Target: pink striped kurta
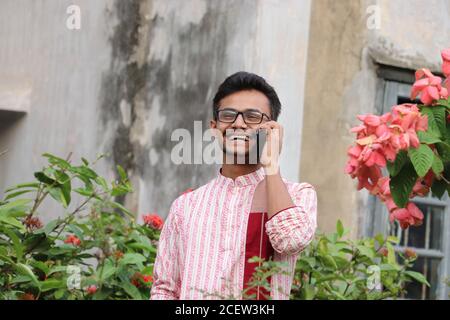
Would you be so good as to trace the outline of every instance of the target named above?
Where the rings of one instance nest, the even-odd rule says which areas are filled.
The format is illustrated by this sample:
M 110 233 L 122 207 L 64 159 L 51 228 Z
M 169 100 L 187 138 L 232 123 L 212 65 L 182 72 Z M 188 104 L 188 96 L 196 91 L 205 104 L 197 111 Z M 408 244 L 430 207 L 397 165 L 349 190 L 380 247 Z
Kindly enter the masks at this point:
M 214 180 L 192 192 L 181 195 L 173 203 L 160 237 L 158 252 L 154 268 L 154 282 L 151 292 L 151 299 L 218 299 L 222 298 L 241 299 L 244 286 L 244 274 L 248 265 L 245 260 L 246 252 L 247 227 L 256 186 L 266 177 L 262 168 L 254 172 L 234 179 L 224 177 L 220 172 Z M 273 260 L 287 263 L 290 275 L 277 274 L 271 277 L 271 298 L 279 300 L 289 299 L 289 295 L 298 254 L 311 242 L 316 229 L 317 199 L 315 189 L 309 183 L 294 183 L 283 179 L 296 207 L 287 208 L 277 213 L 265 223 L 265 232 L 273 249 Z

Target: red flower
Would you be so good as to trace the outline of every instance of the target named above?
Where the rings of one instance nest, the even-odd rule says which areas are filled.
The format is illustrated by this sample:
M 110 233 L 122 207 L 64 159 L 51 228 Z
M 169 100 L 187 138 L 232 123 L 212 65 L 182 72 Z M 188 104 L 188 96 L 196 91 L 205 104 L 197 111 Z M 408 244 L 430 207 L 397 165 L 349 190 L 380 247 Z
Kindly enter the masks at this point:
M 39 219 L 40 218 L 35 217 L 27 216 L 25 220 L 23 222 L 24 225 L 31 230 L 34 230 L 42 228 L 43 225 Z
M 386 247 L 382 247 L 379 251 L 379 252 L 382 256 L 387 257 L 388 255 L 388 249 Z
M 114 252 L 114 256 L 116 260 L 120 260 L 124 255 L 125 254 L 121 251 L 117 250 Z
M 33 294 L 29 293 L 23 293 L 19 298 L 19 300 L 36 300 L 36 298 Z
M 96 293 L 97 289 L 98 289 L 96 285 L 90 285 L 86 290 L 87 294 L 92 295 Z
M 181 193 L 184 194 L 185 194 L 193 191 L 195 189 L 189 188 L 187 189 L 183 192 Z
M 143 275 L 142 278 L 145 283 L 153 282 L 153 277 L 150 275 Z
M 161 230 L 163 226 L 163 221 L 161 217 L 160 217 L 156 214 L 145 214 L 147 215 L 143 215 L 144 224 L 156 230 Z
M 64 242 L 68 244 L 72 244 L 76 246 L 79 246 L 81 244 L 81 240 L 77 237 L 74 235 L 68 235 Z
M 409 259 L 413 259 L 417 258 L 417 253 L 413 250 L 409 248 L 406 248 L 405 251 L 405 256 Z

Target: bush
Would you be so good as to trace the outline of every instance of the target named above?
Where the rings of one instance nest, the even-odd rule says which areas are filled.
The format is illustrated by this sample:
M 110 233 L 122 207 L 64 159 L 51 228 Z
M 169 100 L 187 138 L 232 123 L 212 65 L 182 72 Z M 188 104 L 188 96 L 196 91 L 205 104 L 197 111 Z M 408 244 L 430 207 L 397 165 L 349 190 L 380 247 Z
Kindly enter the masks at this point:
M 0 204 L 0 298 L 5 299 L 148 299 L 152 280 L 153 265 L 156 255 L 156 243 L 163 220 L 155 216 L 146 216 L 147 225 L 138 225 L 135 220 L 135 216 L 120 204 L 114 201 L 114 197 L 121 196 L 133 190 L 123 169 L 118 167 L 120 181 L 109 183 L 96 173 L 87 160 L 82 159 L 82 164 L 75 166 L 68 161 L 45 153 L 49 165 L 35 173 L 36 181 L 19 185 L 7 190 L 5 198 Z M 65 216 L 48 222 L 45 227 L 37 216 L 45 199 L 50 197 L 62 206 Z M 80 203 L 74 207 L 71 200 L 76 193 Z
M 413 250 L 408 250 L 404 253 L 395 253 L 393 245 L 398 243 L 398 239 L 391 236 L 385 238 L 381 234 L 373 238 L 367 238 L 354 241 L 343 239 L 345 232 L 340 220 L 337 225 L 337 231 L 331 235 L 318 234 L 316 238 L 300 256 L 297 262 L 295 277 L 291 295 L 291 299 L 314 299 L 341 300 L 345 299 L 370 300 L 394 298 L 405 292 L 406 282 L 415 281 L 429 285 L 424 276 L 420 273 L 410 270 L 417 257 Z
M 157 215 L 143 215 L 144 225 L 136 224 L 134 214 L 115 201 L 115 197 L 131 192 L 132 188 L 123 169 L 118 165 L 119 181 L 108 183 L 92 169 L 98 159 L 91 164 L 83 158 L 81 165 L 74 165 L 68 160 L 45 154 L 49 164 L 35 175 L 36 181 L 16 186 L 7 190 L 4 200 L 0 204 L 0 299 L 148 299 L 152 282 L 153 265 L 155 260 L 157 243 L 163 222 Z M 319 234 L 310 246 L 299 256 L 290 299 L 373 299 L 394 298 L 403 292 L 405 283 L 413 280 L 426 283 L 423 275 L 409 270 L 415 258 L 413 254 L 400 255 L 401 263 L 397 263 L 393 245 L 398 240 L 389 236 L 386 240 L 381 236 L 355 241 L 343 240 L 344 231 L 340 221 L 337 226 L 337 232 L 330 235 Z M 276 273 L 284 272 L 284 264 L 272 261 L 262 261 L 248 287 L 243 293 L 244 298 L 253 299 L 253 295 L 248 294 L 253 287 L 262 286 L 270 291 L 269 277 Z M 55 200 L 65 213 L 62 217 L 50 221 L 44 226 L 37 215 L 41 212 L 43 201 L 48 198 Z M 382 291 L 372 288 L 378 267 Z M 74 205 L 72 199 L 76 196 L 79 203 Z M 252 262 L 260 261 L 256 256 Z

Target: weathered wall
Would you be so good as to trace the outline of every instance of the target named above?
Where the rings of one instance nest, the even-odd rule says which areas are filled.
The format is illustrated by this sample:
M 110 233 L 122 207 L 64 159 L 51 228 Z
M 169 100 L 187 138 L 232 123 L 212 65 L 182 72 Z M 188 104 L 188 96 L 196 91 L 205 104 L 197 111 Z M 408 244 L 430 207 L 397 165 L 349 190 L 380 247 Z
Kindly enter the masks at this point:
M 101 75 L 110 65 L 110 52 L 107 33 L 108 25 L 105 14 L 110 1 L 99 1 L 81 0 L 77 1 L 61 0 L 56 1 L 2 0 L 0 4 L 0 96 L 4 98 L 10 95 L 21 98 L 30 110 L 26 115 L 9 123 L 0 136 L 0 150 L 8 149 L 7 153 L 0 157 L 0 193 L 8 186 L 21 182 L 30 181 L 33 177 L 33 172 L 41 167 L 44 162 L 40 155 L 46 151 L 65 157 L 70 152 L 74 152 L 72 159 L 77 160 L 82 156 L 93 159 L 98 151 L 95 141 L 97 134 L 98 94 L 101 87 Z M 67 7 L 74 3 L 79 4 L 82 9 L 82 30 L 70 30 L 66 27 Z M 46 215 L 55 215 L 55 211 L 49 210 Z M 104 167 L 99 169 L 106 174 L 108 170 Z
M 309 29 L 310 1 L 234 0 L 225 1 L 213 0 L 180 1 L 176 0 L 105 0 L 55 1 L 5 0 L 0 3 L 0 37 L 2 45 L 0 52 L 0 91 L 22 97 L 29 102 L 30 110 L 23 118 L 13 123 L 0 138 L 0 150 L 8 146 L 9 152 L 0 158 L 0 189 L 15 183 L 28 180 L 41 164 L 40 154 L 46 151 L 62 155 L 74 150 L 74 160 L 82 155 L 93 158 L 97 152 L 108 152 L 108 156 L 100 169 L 112 179 L 114 164 L 121 164 L 131 177 L 135 192 L 124 200 L 129 207 L 141 213 L 151 211 L 166 216 L 171 202 L 188 187 L 197 187 L 205 183 L 217 173 L 217 167 L 205 165 L 174 165 L 170 159 L 171 148 L 177 143 L 170 141 L 172 131 L 177 128 L 185 128 L 193 132 L 193 121 L 202 121 L 205 130 L 211 117 L 211 100 L 218 86 L 229 74 L 242 70 L 258 73 L 267 79 L 277 90 L 283 105 L 281 120 L 286 130 L 286 144 L 282 155 L 283 173 L 289 179 L 298 180 L 300 153 L 304 82 Z M 70 31 L 64 26 L 67 18 L 66 8 L 71 4 L 79 5 L 82 13 L 82 29 L 77 31 Z
M 355 101 L 356 110 L 347 104 L 348 100 L 343 94 L 352 84 L 361 67 L 361 53 L 364 40 L 362 14 L 364 9 L 358 1 L 343 1 L 317 0 L 312 2 L 312 9 L 308 58 L 303 131 L 304 140 L 302 146 L 301 169 L 300 175 L 303 179 L 313 184 L 318 192 L 319 228 L 324 231 L 333 231 L 336 224 L 337 219 L 341 219 L 346 227 L 351 228 L 353 234 L 357 231 L 356 224 L 357 217 L 355 213 L 356 205 L 356 196 L 353 183 L 344 173 L 346 147 L 350 142 L 348 131 L 348 124 L 359 110 L 361 105 Z M 351 97 L 358 99 L 358 95 Z

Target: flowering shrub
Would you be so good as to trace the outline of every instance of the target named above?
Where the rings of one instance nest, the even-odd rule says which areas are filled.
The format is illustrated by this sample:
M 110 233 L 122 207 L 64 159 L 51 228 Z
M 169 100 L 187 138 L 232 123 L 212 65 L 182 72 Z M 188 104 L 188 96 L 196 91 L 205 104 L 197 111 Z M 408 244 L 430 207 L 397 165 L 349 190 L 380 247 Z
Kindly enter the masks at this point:
M 120 204 L 114 201 L 114 197 L 133 191 L 124 170 L 118 166 L 120 181 L 109 183 L 96 173 L 86 159 L 81 165 L 74 165 L 69 161 L 47 154 L 49 165 L 35 173 L 36 181 L 19 185 L 6 191 L 5 198 L 0 203 L 0 299 L 148 299 L 153 279 L 153 266 L 156 256 L 156 246 L 164 222 L 156 213 L 142 215 L 143 225 L 136 223 L 135 216 Z M 365 239 L 354 243 L 342 240 L 343 228 L 338 223 L 338 233 L 330 235 L 318 235 L 317 239 L 298 259 L 291 299 L 354 299 L 396 297 L 400 293 L 405 282 L 412 279 L 426 283 L 422 275 L 408 270 L 414 259 L 404 258 L 403 264 L 396 263 L 390 237 L 387 242 L 380 236 L 374 239 Z M 262 261 L 242 296 L 248 299 L 254 299 L 254 289 L 259 286 L 270 290 L 269 277 L 279 273 L 286 273 L 284 264 L 273 261 Z M 58 203 L 65 215 L 50 221 L 44 225 L 38 216 L 42 211 L 42 204 L 48 197 Z M 385 289 L 381 292 L 372 292 L 364 287 L 372 265 L 379 265 L 381 272 L 381 281 Z M 407 257 L 414 257 L 411 252 Z M 259 258 L 252 258 L 257 263 Z M 73 200 L 77 194 L 77 201 Z
M 298 257 L 290 296 L 290 300 L 378 300 L 390 298 L 394 299 L 406 292 L 406 283 L 414 281 L 430 285 L 422 274 L 411 270 L 417 255 L 412 249 L 406 249 L 404 253 L 395 253 L 393 245 L 398 244 L 398 239 L 391 236 L 385 238 L 380 234 L 373 238 L 367 238 L 354 241 L 344 239 L 346 232 L 341 222 L 337 221 L 337 232 L 329 234 L 317 233 L 315 238 L 312 242 Z M 288 265 L 284 262 L 270 260 L 266 261 L 257 257 L 253 257 L 248 261 L 260 263 L 249 282 L 247 288 L 242 291 L 242 299 L 255 299 L 257 288 L 264 288 L 260 292 L 265 299 L 270 299 L 270 290 L 283 290 L 279 288 L 271 288 L 270 277 L 276 274 L 289 275 Z M 229 296 L 222 296 L 217 293 L 207 293 L 213 297 L 223 299 L 237 299 L 237 297 Z
M 417 257 L 414 251 L 408 249 L 403 253 L 395 253 L 393 245 L 398 244 L 398 239 L 391 236 L 385 238 L 380 234 L 373 238 L 367 238 L 354 241 L 342 239 L 346 232 L 339 220 L 336 232 L 328 235 L 322 234 L 317 234 L 315 239 L 300 256 L 298 260 L 290 299 L 349 300 L 376 300 L 390 298 L 396 298 L 406 292 L 405 287 L 408 282 L 415 281 L 429 285 L 424 276 L 420 273 L 410 270 Z
M 412 100 L 419 96 L 422 104 L 404 104 L 392 107 L 392 112 L 387 113 L 380 116 L 372 115 L 359 115 L 358 119 L 363 123 L 350 131 L 357 134 L 356 144 L 348 148 L 349 159 L 345 171 L 353 178 L 358 178 L 358 190 L 366 189 L 385 203 L 389 212 L 391 222 L 397 220 L 402 228 L 420 225 L 423 219 L 423 214 L 417 206 L 408 200 L 416 196 L 426 196 L 431 190 L 434 195 L 440 198 L 449 190 L 450 170 L 450 101 L 449 97 L 450 85 L 450 49 L 445 49 L 442 53 L 443 64 L 442 71 L 446 79 L 433 75 L 429 69 L 421 69 L 416 71 L 415 78 L 411 93 Z M 390 175 L 382 174 L 385 167 Z
M 74 165 L 69 161 L 47 154 L 49 165 L 35 174 L 37 181 L 19 185 L 6 191 L 6 196 L 0 203 L 0 299 L 148 299 L 152 282 L 153 265 L 156 255 L 156 245 L 163 222 L 157 215 L 144 216 L 144 225 L 137 224 L 134 215 L 120 204 L 114 201 L 114 197 L 130 192 L 132 188 L 122 168 L 118 167 L 120 181 L 109 183 L 94 171 L 88 161 L 84 160 L 81 165 Z M 38 216 L 42 211 L 41 205 L 47 198 L 51 198 L 61 205 L 61 212 L 66 212 L 63 216 L 51 221 L 44 225 Z M 75 194 L 79 203 L 73 205 Z

